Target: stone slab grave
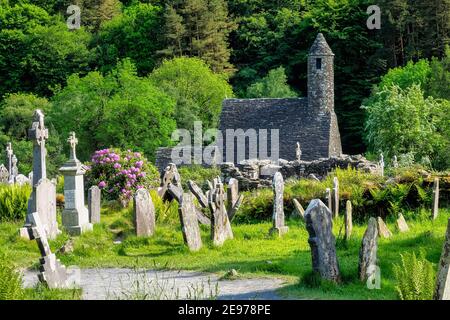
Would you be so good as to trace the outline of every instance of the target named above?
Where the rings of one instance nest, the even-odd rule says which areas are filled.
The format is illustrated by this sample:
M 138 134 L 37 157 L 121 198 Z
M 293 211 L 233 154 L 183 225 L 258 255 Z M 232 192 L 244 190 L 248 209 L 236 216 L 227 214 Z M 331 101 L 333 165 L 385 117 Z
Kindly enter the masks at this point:
M 319 273 L 322 278 L 335 282 L 340 282 L 340 274 L 336 252 L 335 242 L 335 238 L 332 232 L 333 220 L 332 213 L 324 203 L 319 199 L 313 199 L 310 203 L 305 213 L 306 228 L 309 234 L 308 242 L 311 248 L 312 262 L 313 271 Z
M 76 146 L 78 143 L 75 132 L 71 132 L 67 141 L 70 145 L 70 153 L 69 160 L 58 170 L 64 175 L 64 194 L 65 200 L 64 209 L 62 212 L 62 224 L 70 235 L 80 235 L 85 232 L 93 230 L 93 227 L 89 220 L 89 213 L 88 209 L 85 205 L 84 180 L 84 175 L 86 172 L 86 167 L 77 159 L 76 152 Z
M 54 182 L 47 179 L 46 168 L 46 152 L 45 143 L 48 138 L 48 130 L 45 126 L 44 121 L 44 115 L 41 110 L 36 110 L 34 114 L 32 126 L 28 133 L 29 137 L 33 142 L 33 169 L 32 192 L 29 199 L 26 219 L 24 227 L 20 229 L 20 235 L 24 238 L 29 239 L 28 227 L 30 226 L 33 213 L 38 212 L 42 225 L 42 229 L 45 233 L 45 237 L 49 239 L 55 239 L 60 232 L 58 228 L 56 217 L 56 186 Z
M 439 178 L 436 177 L 434 180 L 433 189 L 433 219 L 435 219 L 438 217 L 439 209 Z
M 435 289 L 434 298 L 436 300 L 450 300 L 450 219 L 449 219 L 444 243 L 443 245 L 442 252 L 438 266 L 438 270 Z
M 283 198 L 284 194 L 284 182 L 283 177 L 281 173 L 278 172 L 274 174 L 273 180 L 272 187 L 274 195 L 273 202 L 273 208 L 272 221 L 273 225 L 270 230 L 270 234 L 277 234 L 280 236 L 288 232 L 288 228 L 285 224 L 285 219 Z
M 353 227 L 352 218 L 352 204 L 350 200 L 347 200 L 346 202 L 345 221 L 345 239 L 348 241 L 350 239 L 352 232 Z
M 95 224 L 100 223 L 101 215 L 101 191 L 99 187 L 97 186 L 92 186 L 88 191 L 88 205 L 89 219 L 90 223 Z
M 294 210 L 291 215 L 294 217 L 298 217 L 304 220 L 304 209 L 300 203 L 297 199 L 293 199 Z
M 220 179 L 215 179 L 215 188 L 210 191 L 208 200 L 209 206 L 211 213 L 211 239 L 216 246 L 220 246 L 228 239 L 233 239 L 233 234 L 228 216 L 225 205 L 225 195 L 223 185 L 220 181 Z
M 40 215 L 36 212 L 30 215 L 30 224 L 27 229 L 29 233 L 29 238 L 32 240 L 36 240 L 41 255 L 39 271 L 38 277 L 40 281 L 52 289 L 59 288 L 70 288 L 69 274 L 65 266 L 61 264 L 54 254 L 51 252 L 46 235 L 46 233 L 40 220 Z
M 194 196 L 190 193 L 183 193 L 178 211 L 181 224 L 184 242 L 188 246 L 190 251 L 198 251 L 202 246 L 201 235 L 196 212 L 196 208 L 194 202 Z
M 150 236 L 154 235 L 156 222 L 155 221 L 155 208 L 150 195 L 146 189 L 139 189 L 135 194 L 133 200 L 133 222 L 137 236 Z
M 407 223 L 403 215 L 400 213 L 398 218 L 396 222 L 397 222 L 397 226 L 399 231 L 401 232 L 405 232 L 409 231 L 409 228 Z
M 359 277 L 361 281 L 365 281 L 371 277 L 376 271 L 378 240 L 378 229 L 377 220 L 373 217 L 369 218 L 368 226 L 363 237 L 361 247 L 359 253 L 359 264 L 358 269 Z
M 232 221 L 236 213 L 241 205 L 243 201 L 243 195 L 239 193 L 239 189 L 238 180 L 231 177 L 228 183 L 227 194 L 227 211 L 230 221 Z
M 392 232 L 388 229 L 387 225 L 386 225 L 381 217 L 378 217 L 377 219 L 377 223 L 378 233 L 379 237 L 388 238 L 389 238 L 392 236 Z

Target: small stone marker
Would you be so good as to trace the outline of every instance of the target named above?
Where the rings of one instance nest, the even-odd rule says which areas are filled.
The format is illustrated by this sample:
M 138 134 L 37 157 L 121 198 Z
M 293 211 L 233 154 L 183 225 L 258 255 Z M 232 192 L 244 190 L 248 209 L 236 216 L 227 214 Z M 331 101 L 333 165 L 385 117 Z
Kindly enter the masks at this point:
M 51 252 L 46 235 L 45 237 L 46 232 L 41 223 L 39 214 L 36 212 L 30 215 L 30 224 L 27 228 L 31 240 L 35 239 L 38 245 L 41 254 L 40 263 L 40 267 L 38 277 L 40 281 L 52 289 L 59 288 L 68 288 L 69 284 L 68 273 L 65 266 L 61 264 L 54 254 Z
M 294 210 L 292 214 L 293 217 L 300 217 L 303 221 L 304 219 L 304 214 L 305 212 L 302 206 L 297 199 L 293 199 L 294 209 Z
M 134 210 L 133 221 L 137 236 L 143 236 L 145 237 L 154 235 L 155 229 L 155 209 L 151 198 L 149 192 L 145 189 L 140 189 L 135 193 L 134 200 Z
M 270 230 L 270 234 L 276 233 L 280 236 L 288 232 L 288 228 L 285 224 L 285 219 L 283 199 L 284 193 L 284 182 L 282 174 L 280 172 L 276 172 L 273 178 L 272 186 L 274 194 L 273 203 L 273 212 L 272 219 L 273 225 Z
M 225 196 L 224 195 L 223 183 L 218 182 L 215 189 L 210 192 L 209 197 L 209 206 L 212 214 L 211 223 L 211 237 L 213 244 L 217 246 L 221 246 L 227 239 L 233 239 L 233 234 L 227 212 L 226 211 L 224 200 Z
M 333 218 L 334 218 L 338 217 L 339 213 L 339 182 L 337 177 L 334 177 L 333 182 Z
M 385 238 L 390 238 L 392 235 L 391 231 L 388 228 L 381 217 L 379 217 L 377 218 L 378 234 L 379 236 Z
M 189 193 L 183 193 L 178 211 L 181 224 L 182 228 L 183 237 L 185 244 L 189 247 L 190 251 L 198 251 L 202 247 L 202 243 L 200 229 L 198 223 L 198 218 L 196 213 L 196 209 L 193 200 L 193 195 Z
M 347 200 L 346 204 L 345 219 L 345 239 L 348 241 L 350 239 L 352 232 L 353 225 L 352 222 L 352 204 L 350 200 Z
M 0 184 L 4 184 L 8 183 L 9 179 L 9 173 L 5 166 L 2 164 L 0 164 Z
M 312 262 L 313 271 L 318 273 L 325 279 L 336 282 L 340 282 L 340 273 L 336 253 L 335 238 L 332 232 L 332 214 L 331 212 L 320 199 L 313 199 L 306 210 L 305 213 L 306 228 L 309 234 L 309 238 L 308 241 L 311 248 Z
M 366 281 L 370 277 L 371 277 L 376 270 L 375 266 L 377 262 L 377 250 L 378 232 L 377 221 L 374 217 L 370 217 L 368 224 L 368 227 L 365 232 L 362 241 L 362 243 L 359 254 L 359 266 L 358 270 L 360 281 Z
M 84 175 L 86 172 L 86 167 L 76 158 L 76 146 L 78 142 L 74 132 L 71 132 L 67 141 L 70 145 L 70 155 L 69 160 L 58 170 L 64 175 L 64 194 L 65 200 L 64 209 L 62 213 L 62 223 L 70 235 L 80 235 L 85 232 L 93 229 L 92 225 L 89 221 L 89 212 L 85 205 L 84 180 Z
M 405 219 L 404 217 L 400 212 L 399 217 L 397 220 L 397 226 L 400 232 L 405 232 L 409 231 L 409 228 Z
M 439 209 L 439 179 L 437 176 L 434 180 L 433 189 L 433 219 L 435 219 L 438 217 Z
M 88 205 L 89 219 L 90 223 L 95 224 L 100 223 L 101 209 L 101 191 L 99 187 L 97 186 L 92 186 L 88 191 Z
M 434 296 L 434 300 L 450 300 L 450 220 L 449 218 L 446 234 L 445 240 L 443 246 L 442 252 L 438 266 L 438 270 L 436 282 L 436 286 Z

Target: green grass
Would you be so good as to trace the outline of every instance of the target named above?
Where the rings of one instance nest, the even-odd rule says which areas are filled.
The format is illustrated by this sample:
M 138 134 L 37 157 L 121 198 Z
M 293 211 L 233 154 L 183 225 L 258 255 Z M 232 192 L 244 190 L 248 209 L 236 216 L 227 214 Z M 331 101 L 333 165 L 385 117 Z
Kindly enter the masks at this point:
M 137 267 L 194 270 L 215 272 L 223 276 L 231 269 L 236 269 L 241 277 L 280 277 L 286 279 L 287 285 L 278 292 L 282 295 L 295 298 L 322 299 L 396 299 L 395 280 L 393 269 L 393 264 L 400 264 L 401 258 L 399 254 L 409 252 L 425 252 L 425 258 L 433 263 L 435 268 L 440 256 L 447 222 L 450 215 L 450 210 L 441 210 L 439 218 L 434 222 L 428 219 L 419 219 L 415 221 L 408 221 L 411 231 L 402 235 L 396 231 L 393 224 L 387 223 L 394 235 L 392 239 L 379 239 L 378 256 L 382 282 L 380 290 L 369 290 L 364 283 L 359 282 L 357 275 L 359 249 L 365 226 L 355 224 L 352 237 L 348 243 L 343 243 L 342 217 L 334 223 L 334 232 L 337 237 L 337 251 L 343 282 L 338 285 L 322 282 L 319 286 L 311 271 L 311 258 L 307 232 L 302 221 L 288 220 L 289 232 L 280 239 L 268 236 L 271 222 L 265 222 L 250 224 L 233 224 L 234 239 L 227 241 L 221 248 L 213 247 L 209 238 L 209 229 L 202 225 L 202 235 L 204 246 L 200 251 L 193 253 L 189 252 L 183 242 L 181 230 L 178 224 L 158 224 L 155 236 L 148 238 L 140 238 L 132 235 L 133 231 L 128 211 L 126 209 L 121 211 L 103 211 L 102 216 L 102 223 L 94 226 L 94 231 L 75 238 L 75 248 L 73 253 L 58 256 L 66 266 L 75 265 L 83 268 L 92 267 Z M 14 256 L 15 263 L 22 267 L 36 267 L 39 254 L 35 243 L 23 240 L 18 237 L 18 230 L 22 223 L 5 222 L 0 224 L 0 249 Z M 68 235 L 64 233 L 50 243 L 54 252 L 68 239 Z M 125 238 L 121 244 L 112 244 L 118 236 Z M 65 292 L 70 296 L 73 292 Z

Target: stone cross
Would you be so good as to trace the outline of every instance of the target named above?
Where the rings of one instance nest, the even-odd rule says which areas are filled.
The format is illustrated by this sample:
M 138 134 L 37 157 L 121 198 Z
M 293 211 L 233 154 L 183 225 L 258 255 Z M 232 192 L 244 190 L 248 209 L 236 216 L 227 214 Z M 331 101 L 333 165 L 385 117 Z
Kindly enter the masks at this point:
M 33 185 L 35 185 L 42 179 L 46 179 L 46 152 L 45 143 L 48 138 L 48 130 L 44 124 L 44 113 L 39 109 L 35 111 L 32 126 L 28 133 L 29 137 L 33 142 Z
M 309 238 L 308 241 L 311 248 L 312 263 L 313 271 L 319 273 L 322 278 L 335 282 L 340 282 L 340 274 L 336 252 L 335 242 L 335 238 L 332 232 L 333 221 L 331 212 L 320 199 L 313 199 L 306 210 L 305 213 L 306 228 L 309 234 Z
M 333 182 L 333 216 L 334 218 L 338 217 L 339 213 L 339 182 L 337 177 L 334 177 Z
M 435 289 L 434 298 L 436 300 L 450 300 L 450 220 L 449 218 L 446 234 L 445 240 L 443 246 L 442 252 L 438 266 L 438 270 Z
M 394 168 L 398 168 L 399 164 L 398 163 L 397 157 L 398 156 L 394 155 L 393 160 L 393 166 Z
M 183 238 L 185 243 L 188 247 L 190 251 L 198 251 L 202 247 L 202 243 L 200 230 L 197 219 L 196 210 L 192 193 L 183 193 L 179 207 L 178 211 L 181 224 L 182 228 Z
M 383 178 L 384 175 L 384 169 L 385 165 L 384 161 L 384 157 L 383 153 L 380 153 L 380 158 L 379 162 L 380 168 L 380 173 Z
M 350 238 L 352 233 L 353 224 L 352 223 L 352 204 L 350 200 L 347 200 L 346 204 L 345 219 L 345 238 L 347 242 Z
M 133 221 L 137 236 L 143 236 L 147 237 L 153 235 L 155 231 L 155 208 L 149 193 L 146 189 L 139 189 L 136 193 L 134 197 L 134 210 Z
M 88 206 L 89 218 L 89 222 L 93 224 L 100 223 L 101 203 L 101 191 L 98 186 L 92 186 L 88 191 Z
M 76 154 L 76 147 L 78 143 L 78 138 L 77 140 L 75 132 L 71 132 L 69 137 L 67 141 L 68 142 L 69 142 L 71 148 L 70 149 L 70 158 L 71 160 L 75 160 L 77 159 Z
M 8 164 L 8 168 L 7 168 L 9 173 L 13 172 L 12 171 L 12 161 L 13 151 L 11 142 L 10 141 L 7 145 L 6 152 Z
M 297 161 L 301 161 L 301 157 L 302 153 L 301 149 L 300 144 L 298 141 L 296 144 L 296 159 Z
M 276 232 L 280 236 L 288 232 L 288 228 L 285 224 L 285 219 L 283 199 L 284 193 L 284 182 L 282 174 L 280 172 L 276 172 L 273 178 L 272 186 L 274 195 L 273 202 L 273 212 L 272 219 L 273 225 L 270 231 L 271 234 Z
M 359 277 L 361 281 L 365 281 L 372 276 L 376 269 L 375 267 L 377 262 L 378 231 L 377 226 L 377 221 L 374 217 L 370 217 L 368 224 L 368 227 L 365 232 L 362 241 L 362 243 L 359 254 L 359 267 L 358 269 L 359 273 Z
M 435 219 L 438 217 L 439 209 L 439 179 L 437 176 L 434 180 L 433 189 L 433 219 Z

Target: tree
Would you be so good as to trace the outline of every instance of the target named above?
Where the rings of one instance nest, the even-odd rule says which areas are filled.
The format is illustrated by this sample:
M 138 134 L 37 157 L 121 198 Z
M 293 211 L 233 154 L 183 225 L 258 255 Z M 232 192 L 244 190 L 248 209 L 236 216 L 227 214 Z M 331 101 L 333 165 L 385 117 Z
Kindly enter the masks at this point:
M 192 130 L 194 121 L 203 121 L 203 128 L 215 128 L 217 127 L 223 99 L 231 97 L 233 93 L 231 87 L 224 78 L 224 76 L 213 73 L 203 60 L 196 58 L 191 58 L 183 57 L 164 61 L 160 67 L 154 70 L 149 77 L 153 84 L 158 87 L 174 100 L 176 101 L 176 107 L 174 116 L 177 123 L 178 128 L 182 128 Z
M 284 67 L 280 67 L 275 69 L 270 70 L 267 76 L 251 85 L 247 90 L 247 98 L 280 98 L 297 97 L 296 93 L 291 89 L 287 83 L 287 79 Z
M 105 76 L 97 72 L 91 72 L 82 78 L 75 74 L 69 77 L 67 86 L 53 97 L 52 101 L 54 105 L 50 117 L 61 136 L 68 136 L 70 131 L 75 131 L 79 138 L 79 155 L 81 160 L 88 160 L 94 151 L 109 147 L 116 147 L 124 149 L 131 149 L 144 152 L 148 157 L 153 159 L 156 149 L 161 146 L 166 146 L 170 144 L 170 136 L 175 127 L 175 122 L 173 118 L 174 102 L 151 83 L 148 79 L 138 77 L 135 66 L 126 58 L 117 67 Z
M 112 19 L 116 16 L 120 14 L 121 10 L 121 2 L 118 0 L 74 0 L 73 4 L 78 5 L 81 10 L 81 21 L 82 25 L 95 32 L 99 30 L 101 24 Z

